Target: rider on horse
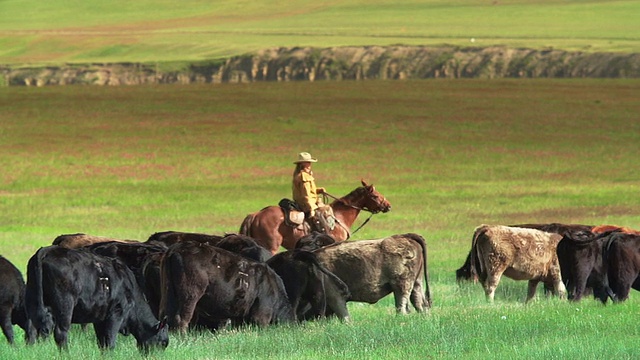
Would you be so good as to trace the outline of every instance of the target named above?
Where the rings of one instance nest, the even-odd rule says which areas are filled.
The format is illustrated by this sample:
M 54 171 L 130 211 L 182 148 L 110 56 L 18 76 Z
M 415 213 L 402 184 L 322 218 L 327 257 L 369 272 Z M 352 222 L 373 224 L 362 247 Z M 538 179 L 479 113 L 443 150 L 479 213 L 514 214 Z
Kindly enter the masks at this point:
M 325 189 L 321 187 L 317 187 L 315 181 L 311 168 L 311 164 L 318 161 L 307 152 L 300 152 L 298 158 L 294 163 L 296 166 L 293 174 L 292 191 L 294 201 L 305 214 L 307 220 L 315 230 L 323 232 L 327 229 L 322 225 L 326 222 L 323 217 L 316 213 L 318 209 L 324 207 L 323 199 L 318 195 L 325 193 Z

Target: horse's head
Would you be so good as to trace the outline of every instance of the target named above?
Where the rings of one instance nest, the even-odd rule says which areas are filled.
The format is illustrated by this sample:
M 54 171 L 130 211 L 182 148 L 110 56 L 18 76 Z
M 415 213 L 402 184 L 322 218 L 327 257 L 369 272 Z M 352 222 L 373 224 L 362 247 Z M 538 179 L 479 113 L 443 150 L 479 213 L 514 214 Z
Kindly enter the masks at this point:
M 364 194 L 361 207 L 373 213 L 383 212 L 384 213 L 390 211 L 391 205 L 382 194 L 377 191 L 372 184 L 368 184 L 363 180 L 361 180 L 363 192 Z

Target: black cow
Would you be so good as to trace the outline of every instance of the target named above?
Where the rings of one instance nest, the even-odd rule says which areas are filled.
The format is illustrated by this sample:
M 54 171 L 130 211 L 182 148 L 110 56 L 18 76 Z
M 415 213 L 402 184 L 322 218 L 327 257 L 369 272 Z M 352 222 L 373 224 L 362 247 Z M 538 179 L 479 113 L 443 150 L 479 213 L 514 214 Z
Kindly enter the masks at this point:
M 596 234 L 589 232 L 574 234 L 563 238 L 558 247 L 558 252 L 563 278 L 568 284 L 569 298 L 575 301 L 579 301 L 588 287 L 593 288 L 594 296 L 604 303 L 610 298 L 616 302 L 626 301 L 632 288 L 640 291 L 640 235 L 614 230 Z
M 176 243 L 169 248 L 162 263 L 162 279 L 161 314 L 168 316 L 170 329 L 186 332 L 193 317 L 197 316 L 199 322 L 206 321 L 214 331 L 220 323 L 226 323 L 229 318 L 233 324 L 251 323 L 261 325 L 279 322 L 288 322 L 296 320 L 293 311 L 287 297 L 283 282 L 277 274 L 265 264 L 251 260 L 239 255 L 205 243 L 187 241 Z
M 593 227 L 592 225 L 574 224 L 550 223 L 546 223 L 538 224 L 525 224 L 509 225 L 509 227 L 529 228 L 557 234 L 564 236 L 564 235 L 571 234 L 579 232 L 590 232 Z
M 344 320 L 348 320 L 349 315 L 346 303 L 351 298 L 347 285 L 335 275 L 318 262 L 317 256 L 312 252 L 301 250 L 293 250 L 279 253 L 275 255 L 266 262 L 282 279 L 288 296 L 298 320 L 318 318 L 334 314 Z
M 252 238 L 246 235 L 234 234 L 227 234 L 216 244 L 210 244 L 220 248 L 221 248 L 259 262 L 264 262 L 272 256 L 271 252 L 261 246 Z
M 150 244 L 141 242 L 135 243 L 129 243 L 114 241 L 110 241 L 108 242 L 97 243 L 86 246 L 87 249 L 99 255 L 115 258 L 119 259 L 133 271 L 139 271 L 145 258 L 151 254 L 158 253 L 164 253 L 169 248 L 165 245 L 161 244 Z
M 144 273 L 143 267 L 146 267 L 156 259 L 160 259 L 166 251 L 168 247 L 162 243 L 141 243 L 104 242 L 86 246 L 89 250 L 99 255 L 120 259 L 134 273 L 136 280 L 153 312 L 154 316 L 158 317 L 160 299 L 159 297 L 160 279 L 159 275 L 156 277 Z
M 607 264 L 607 271 L 609 286 L 615 296 L 614 301 L 619 302 L 627 300 L 631 289 L 640 290 L 640 235 L 621 232 L 617 231 L 610 234 L 611 244 L 605 254 L 605 260 Z
M 27 344 L 34 344 L 36 336 L 36 331 L 26 314 L 24 303 L 25 282 L 21 273 L 11 262 L 2 256 L 0 256 L 0 325 L 7 340 L 10 344 L 14 344 L 14 338 L 13 325 L 16 324 L 22 328 L 25 332 L 25 340 Z
M 271 257 L 271 253 L 264 248 L 257 244 L 255 240 L 245 235 L 229 234 L 221 236 L 193 233 L 183 233 L 172 231 L 153 234 L 148 241 L 144 244 L 150 246 L 167 246 L 164 244 L 174 244 L 178 242 L 191 241 L 208 244 L 233 252 L 250 259 L 262 262 Z M 148 301 L 155 315 L 159 317 L 159 310 L 161 298 L 161 271 L 160 264 L 164 254 L 156 253 L 145 257 L 141 265 L 140 273 L 144 282 L 144 291 Z M 203 325 L 210 327 L 208 324 Z
M 50 331 L 51 318 L 55 324 L 54 335 L 57 346 L 61 349 L 66 349 L 68 345 L 68 333 L 71 323 L 93 323 L 99 347 L 103 349 L 114 348 L 118 332 L 131 333 L 136 338 L 138 347 L 141 351 L 146 352 L 152 347 L 165 348 L 168 344 L 168 332 L 164 322 L 160 322 L 154 317 L 139 288 L 131 270 L 119 260 L 98 255 L 85 248 L 69 249 L 58 246 L 50 246 L 39 249 L 28 261 L 25 301 L 28 315 L 38 330 L 45 333 Z
M 170 246 L 179 242 L 189 241 L 205 243 L 239 254 L 250 259 L 263 262 L 271 257 L 271 253 L 263 247 L 259 245 L 254 239 L 246 235 L 232 234 L 226 234 L 222 236 L 197 233 L 191 233 L 172 231 L 166 231 L 152 234 L 147 241 L 147 243 L 162 243 Z
M 161 289 L 162 286 L 161 281 L 161 262 L 167 252 L 162 253 L 153 253 L 146 256 L 141 265 L 140 272 L 144 280 L 145 286 L 144 292 L 148 303 L 150 306 L 154 315 L 158 318 L 160 318 Z
M 299 239 L 296 244 L 295 249 L 300 250 L 313 251 L 325 246 L 327 246 L 336 243 L 336 240 L 331 236 L 327 234 L 322 233 L 315 231 Z
M 157 232 L 153 234 L 148 238 L 146 242 L 149 243 L 160 242 L 170 246 L 178 242 L 187 241 L 205 242 L 213 244 L 219 242 L 223 236 L 198 233 L 183 232 L 177 231 L 164 231 L 162 232 Z
M 611 244 L 612 238 L 610 237 L 611 233 L 601 234 L 595 234 L 590 231 L 580 231 L 577 232 L 565 234 L 559 243 L 557 249 L 557 253 L 560 266 L 562 279 L 566 286 L 569 300 L 574 301 L 578 301 L 592 289 L 594 297 L 599 299 L 601 302 L 606 303 L 607 299 L 615 297 L 611 291 L 608 282 L 606 261 L 602 260 Z

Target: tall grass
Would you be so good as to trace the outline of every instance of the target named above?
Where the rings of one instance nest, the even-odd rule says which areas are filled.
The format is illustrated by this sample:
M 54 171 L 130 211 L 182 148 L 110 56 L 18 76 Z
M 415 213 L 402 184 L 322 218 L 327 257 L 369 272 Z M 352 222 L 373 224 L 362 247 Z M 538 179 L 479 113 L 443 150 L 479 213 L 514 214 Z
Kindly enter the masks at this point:
M 365 1 L 353 0 L 321 3 L 306 0 L 290 1 L 183 1 L 178 4 L 170 1 L 132 1 L 115 0 L 108 3 L 93 0 L 45 2 L 34 0 L 0 2 L 0 64 L 50 64 L 98 62 L 155 62 L 196 61 L 225 58 L 266 48 L 282 46 L 310 46 L 321 47 L 407 44 L 412 45 L 503 46 L 564 49 L 575 51 L 598 51 L 639 52 L 640 28 L 636 19 L 640 6 L 637 1 L 527 1 L 519 0 L 497 1 L 391 1 L 385 0 Z
M 349 303 L 352 320 L 348 325 L 336 320 L 225 331 L 215 335 L 205 332 L 172 337 L 168 349 L 152 358 L 216 359 L 259 358 L 442 358 L 519 357 L 633 358 L 639 354 L 635 345 L 638 297 L 634 291 L 626 304 L 603 306 L 587 298 L 577 305 L 539 295 L 535 303 L 524 306 L 526 283 L 504 279 L 498 288 L 495 305 L 486 304 L 480 285 L 457 286 L 453 271 L 463 263 L 474 228 L 483 223 L 557 222 L 595 224 L 612 223 L 640 229 L 637 160 L 640 133 L 638 93 L 640 84 L 637 80 L 471 80 L 399 81 L 234 84 L 206 86 L 0 88 L 0 147 L 3 169 L 0 175 L 0 253 L 24 271 L 29 256 L 61 234 L 80 232 L 142 241 L 156 231 L 173 230 L 219 233 L 237 231 L 243 216 L 290 195 L 290 179 L 297 152 L 308 151 L 321 160 L 314 167 L 318 184 L 339 197 L 357 187 L 361 178 L 374 184 L 392 203 L 392 212 L 376 215 L 353 239 L 377 238 L 397 233 L 416 232 L 426 237 L 429 253 L 429 268 L 434 307 L 428 315 L 395 316 L 391 296 L 374 305 Z M 21 340 L 13 349 L 0 339 L 0 358 L 100 358 L 92 331 L 73 330 L 69 353 L 58 353 L 52 340 L 27 348 Z M 111 359 L 138 357 L 134 339 L 121 336 Z

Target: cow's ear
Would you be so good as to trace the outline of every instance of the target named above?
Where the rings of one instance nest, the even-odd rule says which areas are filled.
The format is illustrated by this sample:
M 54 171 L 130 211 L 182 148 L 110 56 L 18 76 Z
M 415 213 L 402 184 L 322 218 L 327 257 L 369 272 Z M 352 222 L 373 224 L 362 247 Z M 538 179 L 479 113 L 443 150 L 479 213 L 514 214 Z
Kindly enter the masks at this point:
M 361 182 L 364 187 L 368 187 L 369 185 L 363 180 L 365 179 L 361 179 Z
M 157 331 L 161 331 L 162 330 L 167 326 L 168 318 L 166 315 L 158 324 L 157 327 Z

